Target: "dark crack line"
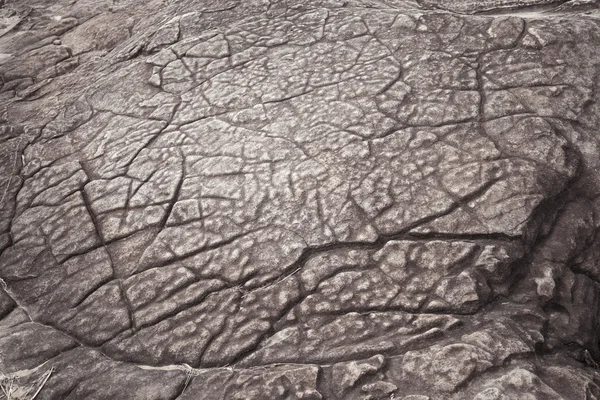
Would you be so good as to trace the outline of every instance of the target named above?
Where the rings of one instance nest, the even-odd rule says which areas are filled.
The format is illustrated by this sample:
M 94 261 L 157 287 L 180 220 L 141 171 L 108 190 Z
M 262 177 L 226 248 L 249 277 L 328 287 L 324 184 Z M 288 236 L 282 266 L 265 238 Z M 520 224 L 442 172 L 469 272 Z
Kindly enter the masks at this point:
M 251 289 L 251 291 L 257 290 L 274 284 L 284 280 L 296 273 L 305 266 L 309 259 L 319 254 L 329 251 L 339 249 L 356 249 L 378 250 L 384 247 L 389 241 L 398 240 L 410 240 L 410 232 L 418 227 L 442 217 L 450 214 L 466 203 L 485 194 L 499 180 L 493 180 L 488 182 L 479 189 L 464 197 L 460 201 L 456 202 L 445 211 L 420 219 L 414 222 L 396 233 L 388 235 L 381 235 L 375 242 L 361 242 L 337 243 L 314 247 L 306 247 L 297 260 L 285 269 L 284 277 L 278 277 L 256 288 Z M 280 311 L 271 324 L 271 328 L 264 333 L 256 342 L 253 346 L 235 356 L 227 365 L 233 364 L 237 364 L 256 351 L 264 342 L 277 333 L 276 326 L 278 322 L 294 308 L 304 300 L 305 296 L 300 296 L 300 298 L 292 302 Z
M 91 200 L 90 200 L 84 187 L 82 187 L 81 192 L 82 198 L 86 209 L 91 219 L 98 238 L 100 240 L 109 260 L 110 265 L 112 272 L 112 277 L 117 280 L 119 288 L 121 300 L 123 301 L 127 311 L 131 328 L 136 331 L 136 323 L 133 308 L 131 303 L 125 292 L 122 279 L 117 276 L 114 265 L 115 265 L 110 252 L 107 246 L 94 212 L 92 206 Z M 81 166 L 89 181 L 89 175 L 82 164 Z M 91 292 L 88 296 L 92 294 Z

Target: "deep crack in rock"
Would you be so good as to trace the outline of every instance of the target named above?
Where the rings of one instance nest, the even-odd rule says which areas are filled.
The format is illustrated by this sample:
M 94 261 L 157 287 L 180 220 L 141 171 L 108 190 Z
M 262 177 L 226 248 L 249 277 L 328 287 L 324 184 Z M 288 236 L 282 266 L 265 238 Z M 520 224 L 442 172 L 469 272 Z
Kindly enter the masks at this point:
M 597 0 L 507 0 L 485 1 L 386 0 L 236 1 L 75 1 L 5 0 L 0 5 L 0 373 L 19 373 L 24 386 L 52 371 L 36 399 L 503 399 L 600 399 L 600 237 L 598 233 L 600 162 L 598 87 L 600 30 Z

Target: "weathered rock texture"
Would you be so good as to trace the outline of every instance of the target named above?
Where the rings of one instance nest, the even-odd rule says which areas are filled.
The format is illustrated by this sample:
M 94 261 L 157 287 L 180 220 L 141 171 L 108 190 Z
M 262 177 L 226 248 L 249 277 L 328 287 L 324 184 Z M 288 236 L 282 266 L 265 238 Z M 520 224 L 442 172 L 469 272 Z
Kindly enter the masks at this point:
M 361 1 L 163 0 L 79 1 L 4 0 L 0 44 L 0 278 L 0 371 L 4 373 L 35 369 L 29 376 L 54 371 L 36 399 L 477 399 L 600 399 L 600 200 L 600 22 L 594 1 Z

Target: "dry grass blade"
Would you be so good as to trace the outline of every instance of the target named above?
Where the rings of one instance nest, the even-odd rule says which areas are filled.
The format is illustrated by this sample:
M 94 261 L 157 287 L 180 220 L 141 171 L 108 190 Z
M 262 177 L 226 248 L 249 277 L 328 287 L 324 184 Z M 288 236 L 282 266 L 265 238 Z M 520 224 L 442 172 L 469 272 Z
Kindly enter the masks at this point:
M 53 372 L 53 368 L 52 368 L 41 375 L 31 384 L 21 383 L 21 380 L 25 380 L 33 374 L 33 371 L 23 371 L 7 375 L 0 372 L 0 388 L 2 392 L 0 394 L 0 399 L 11 400 L 34 400 L 43 388 Z
M 55 368 L 51 368 L 51 369 L 44 373 L 38 380 L 38 387 L 36 391 L 30 400 L 34 400 L 37 396 L 46 383 L 52 373 L 54 369 Z

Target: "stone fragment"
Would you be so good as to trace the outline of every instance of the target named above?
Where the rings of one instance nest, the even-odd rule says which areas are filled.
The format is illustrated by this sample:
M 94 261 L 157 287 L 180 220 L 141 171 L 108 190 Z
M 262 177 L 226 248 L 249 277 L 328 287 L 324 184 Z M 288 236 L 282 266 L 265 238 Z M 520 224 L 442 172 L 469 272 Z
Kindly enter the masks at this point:
M 438 345 L 422 350 L 409 351 L 403 356 L 390 362 L 390 373 L 392 382 L 401 387 L 403 383 L 412 382 L 428 391 L 432 391 L 436 393 L 450 393 L 466 381 L 474 374 L 480 373 L 493 366 L 494 355 L 473 345 L 457 343 L 444 346 Z
M 478 393 L 474 398 L 481 399 L 491 399 L 498 400 L 511 399 L 516 397 L 521 399 L 532 400 L 542 398 L 552 400 L 564 399 L 560 395 L 542 381 L 533 373 L 525 369 L 519 368 L 513 368 L 503 376 L 489 381 L 485 384 L 488 388 Z
M 377 355 L 368 359 L 335 364 L 332 368 L 332 377 L 333 383 L 336 388 L 335 391 L 338 397 L 342 396 L 345 391 L 354 387 L 359 380 L 365 376 L 373 374 L 381 369 L 384 363 L 385 359 L 382 355 Z
M 364 392 L 368 393 L 373 398 L 379 398 L 392 395 L 398 388 L 393 384 L 389 382 L 382 381 L 378 381 L 373 383 L 363 385 L 361 389 Z

